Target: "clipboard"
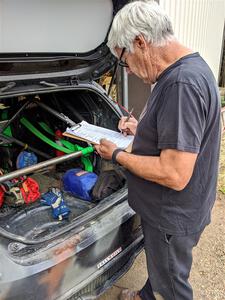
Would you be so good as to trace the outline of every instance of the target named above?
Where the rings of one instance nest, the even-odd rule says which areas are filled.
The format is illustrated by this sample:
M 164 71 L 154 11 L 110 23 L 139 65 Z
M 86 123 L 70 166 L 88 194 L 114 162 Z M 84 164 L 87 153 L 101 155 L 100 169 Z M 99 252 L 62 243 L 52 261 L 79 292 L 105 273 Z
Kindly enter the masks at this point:
M 83 141 L 94 145 L 97 145 L 97 143 L 89 141 L 89 140 L 76 136 L 67 132 L 64 132 L 63 135 L 64 136 L 75 139 Z
M 91 124 L 85 121 L 82 121 L 82 122 L 70 128 L 67 128 L 63 135 L 72 138 L 87 142 L 91 144 L 95 145 L 100 143 L 100 139 L 104 138 L 114 143 L 120 148 L 124 149 L 130 148 L 130 145 L 133 141 L 133 136 L 124 136 L 122 133 L 102 127 L 94 125 Z

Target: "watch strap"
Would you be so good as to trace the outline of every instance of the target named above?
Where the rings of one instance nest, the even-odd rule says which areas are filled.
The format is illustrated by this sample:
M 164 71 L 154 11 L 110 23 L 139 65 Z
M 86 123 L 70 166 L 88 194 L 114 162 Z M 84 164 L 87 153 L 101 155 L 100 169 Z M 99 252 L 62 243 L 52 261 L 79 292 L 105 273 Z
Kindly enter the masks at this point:
M 120 148 L 116 148 L 113 153 L 112 156 L 112 160 L 113 164 L 118 164 L 117 160 L 116 159 L 116 158 L 118 154 L 119 153 L 124 151 L 124 150 Z

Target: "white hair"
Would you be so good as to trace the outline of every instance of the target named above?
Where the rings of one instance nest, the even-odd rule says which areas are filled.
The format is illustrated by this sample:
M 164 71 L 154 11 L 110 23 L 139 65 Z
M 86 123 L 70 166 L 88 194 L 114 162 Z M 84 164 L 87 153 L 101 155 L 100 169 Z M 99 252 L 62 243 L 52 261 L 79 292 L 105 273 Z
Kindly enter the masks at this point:
M 148 1 L 135 1 L 128 4 L 123 7 L 116 15 L 113 21 L 111 29 L 108 36 L 108 42 L 107 44 L 113 54 L 116 56 L 115 48 L 125 48 L 129 52 L 133 52 L 133 42 L 137 36 L 141 35 L 145 38 L 147 42 L 152 44 L 153 46 L 157 47 L 166 45 L 171 40 L 175 39 L 171 21 L 163 9 L 154 1 Z

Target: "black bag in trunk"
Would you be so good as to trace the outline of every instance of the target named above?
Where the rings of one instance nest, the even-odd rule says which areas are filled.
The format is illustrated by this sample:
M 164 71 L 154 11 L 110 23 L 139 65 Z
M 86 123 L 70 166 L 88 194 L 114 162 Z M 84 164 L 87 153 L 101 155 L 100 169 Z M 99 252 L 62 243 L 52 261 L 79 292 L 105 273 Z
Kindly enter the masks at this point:
M 102 171 L 99 176 L 95 185 L 92 191 L 92 196 L 94 201 L 98 201 L 110 195 L 118 190 L 123 187 L 126 181 L 126 178 L 124 170 L 122 167 L 117 167 L 119 168 L 108 170 Z

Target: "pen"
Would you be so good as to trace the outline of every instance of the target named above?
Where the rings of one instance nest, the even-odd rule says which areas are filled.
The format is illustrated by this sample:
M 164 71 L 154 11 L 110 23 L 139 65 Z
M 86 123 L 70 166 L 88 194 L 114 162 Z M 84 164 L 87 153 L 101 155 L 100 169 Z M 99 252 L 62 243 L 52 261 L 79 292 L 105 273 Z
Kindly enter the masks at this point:
M 129 113 L 129 114 L 126 119 L 125 122 L 128 122 L 132 115 L 132 113 L 134 109 L 133 107 L 130 112 Z

